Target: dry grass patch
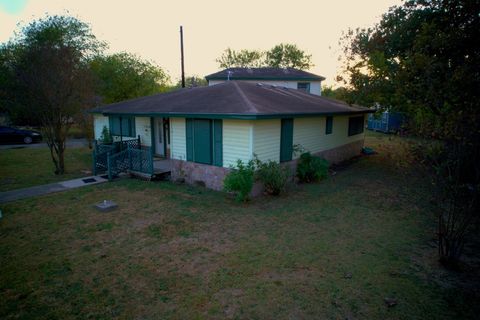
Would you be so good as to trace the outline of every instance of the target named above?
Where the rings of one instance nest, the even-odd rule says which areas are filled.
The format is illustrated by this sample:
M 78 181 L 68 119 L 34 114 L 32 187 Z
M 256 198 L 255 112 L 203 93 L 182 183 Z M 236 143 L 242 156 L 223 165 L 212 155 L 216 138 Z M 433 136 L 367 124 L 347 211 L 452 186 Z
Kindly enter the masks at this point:
M 467 300 L 457 299 L 449 306 L 444 301 L 454 292 L 461 298 L 463 292 L 448 290 L 430 279 L 440 273 L 433 256 L 425 258 L 436 249 L 427 245 L 433 237 L 434 225 L 429 206 L 429 183 L 406 161 L 396 161 L 398 155 L 392 155 L 403 142 L 375 136 L 368 141 L 379 151 L 378 155 L 358 159 L 329 179 L 319 184 L 303 185 L 281 198 L 263 197 L 246 204 L 237 204 L 222 193 L 163 182 L 156 183 L 128 180 L 83 188 L 69 192 L 12 203 L 2 207 L 5 216 L 0 222 L 0 318 L 59 319 L 91 318 L 98 319 L 303 319 L 313 318 L 388 319 L 445 319 L 466 318 L 476 313 Z M 120 206 L 116 211 L 104 213 L 93 210 L 92 205 L 105 199 L 115 200 Z M 399 301 L 397 306 L 388 309 L 384 302 L 385 297 L 393 297 Z M 425 259 L 429 259 L 430 267 L 426 268 Z

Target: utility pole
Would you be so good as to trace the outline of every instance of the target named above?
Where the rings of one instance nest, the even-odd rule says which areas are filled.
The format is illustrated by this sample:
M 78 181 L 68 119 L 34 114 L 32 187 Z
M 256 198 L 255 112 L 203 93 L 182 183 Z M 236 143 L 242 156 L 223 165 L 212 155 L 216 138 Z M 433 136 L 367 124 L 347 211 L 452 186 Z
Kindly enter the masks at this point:
M 185 88 L 185 82 L 184 65 L 184 56 L 183 39 L 183 28 L 184 27 L 180 26 L 180 36 L 181 54 L 181 72 L 182 88 Z

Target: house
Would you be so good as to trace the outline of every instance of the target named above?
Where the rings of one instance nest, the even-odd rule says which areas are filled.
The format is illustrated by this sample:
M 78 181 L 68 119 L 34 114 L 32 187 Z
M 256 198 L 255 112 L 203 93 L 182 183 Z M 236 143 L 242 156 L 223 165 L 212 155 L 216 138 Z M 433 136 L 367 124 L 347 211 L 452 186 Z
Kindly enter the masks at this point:
M 317 95 L 321 95 L 321 82 L 326 78 L 305 71 L 292 68 L 283 68 L 264 67 L 260 68 L 229 68 L 209 75 L 205 77 L 207 80 L 209 85 L 215 85 L 226 81 L 233 80 L 245 81 L 253 83 L 261 83 L 300 90 Z
M 334 163 L 350 158 L 360 153 L 364 143 L 365 114 L 370 113 L 370 109 L 349 105 L 343 102 L 307 93 L 296 89 L 239 81 L 227 81 L 216 85 L 184 89 L 135 99 L 100 107 L 94 110 L 95 139 L 100 139 L 103 127 L 108 127 L 116 140 L 128 141 L 140 146 L 138 150 L 122 151 L 126 154 L 102 162 L 113 164 L 120 163 L 119 167 L 127 167 L 127 152 L 130 163 L 140 163 L 137 167 L 152 167 L 150 155 L 170 159 L 172 180 L 183 179 L 189 183 L 199 183 L 213 189 L 219 190 L 223 188 L 223 180 L 230 167 L 235 165 L 238 159 L 248 161 L 256 154 L 261 161 L 272 160 L 294 166 L 299 155 L 293 152 L 295 145 L 300 145 L 305 149 Z

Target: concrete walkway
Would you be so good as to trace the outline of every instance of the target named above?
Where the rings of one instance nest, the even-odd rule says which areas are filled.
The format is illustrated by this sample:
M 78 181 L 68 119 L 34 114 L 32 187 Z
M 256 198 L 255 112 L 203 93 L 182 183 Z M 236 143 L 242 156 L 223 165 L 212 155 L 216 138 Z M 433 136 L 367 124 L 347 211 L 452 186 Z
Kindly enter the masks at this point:
M 4 203 L 27 198 L 44 195 L 57 192 L 64 191 L 85 186 L 97 184 L 109 181 L 108 180 L 99 176 L 91 176 L 60 182 L 43 185 L 20 189 L 13 190 L 4 192 L 0 192 L 0 203 Z

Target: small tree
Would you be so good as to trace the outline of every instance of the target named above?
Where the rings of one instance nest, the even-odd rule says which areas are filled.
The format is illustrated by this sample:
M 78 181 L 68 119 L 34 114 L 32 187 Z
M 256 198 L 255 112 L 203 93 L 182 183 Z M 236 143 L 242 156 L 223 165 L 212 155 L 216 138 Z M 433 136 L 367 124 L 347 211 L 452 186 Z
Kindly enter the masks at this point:
M 108 144 L 112 143 L 112 137 L 110 132 L 107 126 L 103 126 L 102 133 L 100 139 L 104 144 Z
M 260 67 L 264 66 L 264 54 L 262 51 L 254 50 L 248 50 L 244 49 L 237 51 L 227 48 L 222 54 L 216 61 L 221 68 L 244 67 Z
M 277 45 L 270 50 L 266 54 L 266 63 L 268 66 L 285 68 L 289 67 L 298 69 L 303 70 L 307 70 L 313 67 L 314 65 L 311 60 L 312 56 L 307 54 L 302 50 L 298 48 L 295 44 L 282 44 Z
M 238 67 L 247 68 L 270 67 L 285 68 L 290 67 L 304 70 L 309 69 L 314 66 L 311 59 L 313 57 L 293 44 L 284 44 L 282 43 L 265 52 L 265 51 L 243 49 L 238 51 L 227 48 L 216 61 L 219 65 L 220 68 L 227 68 Z
M 103 46 L 92 34 L 89 26 L 75 18 L 66 16 L 49 16 L 32 22 L 20 30 L 14 39 L 7 44 L 3 45 L 3 50 L 10 52 L 7 59 L 3 61 L 9 71 L 12 84 L 11 98 L 15 101 L 15 105 L 28 111 L 40 121 L 44 137 L 50 151 L 56 174 L 63 174 L 65 171 L 64 154 L 66 147 L 65 143 L 68 131 L 76 116 L 93 105 L 94 97 L 93 83 L 87 60 L 92 56 Z
M 107 103 L 112 103 L 143 96 L 150 95 L 166 91 L 170 80 L 169 76 L 161 68 L 151 61 L 145 60 L 133 54 L 123 52 L 110 55 L 104 55 L 95 57 L 90 63 L 90 67 L 96 78 L 96 91 L 102 98 L 102 102 Z
M 438 217 L 438 229 L 439 257 L 441 262 L 449 267 L 456 267 L 461 257 L 468 234 L 472 232 L 475 225 L 479 221 L 480 215 L 478 208 L 480 204 L 480 185 L 478 181 L 479 172 L 475 172 L 475 163 L 478 159 L 479 150 L 475 150 L 477 157 L 472 157 L 471 147 L 458 141 L 449 144 L 438 142 L 427 147 L 423 146 L 420 154 L 425 156 L 425 164 L 434 171 L 434 185 L 437 192 L 436 212 Z

